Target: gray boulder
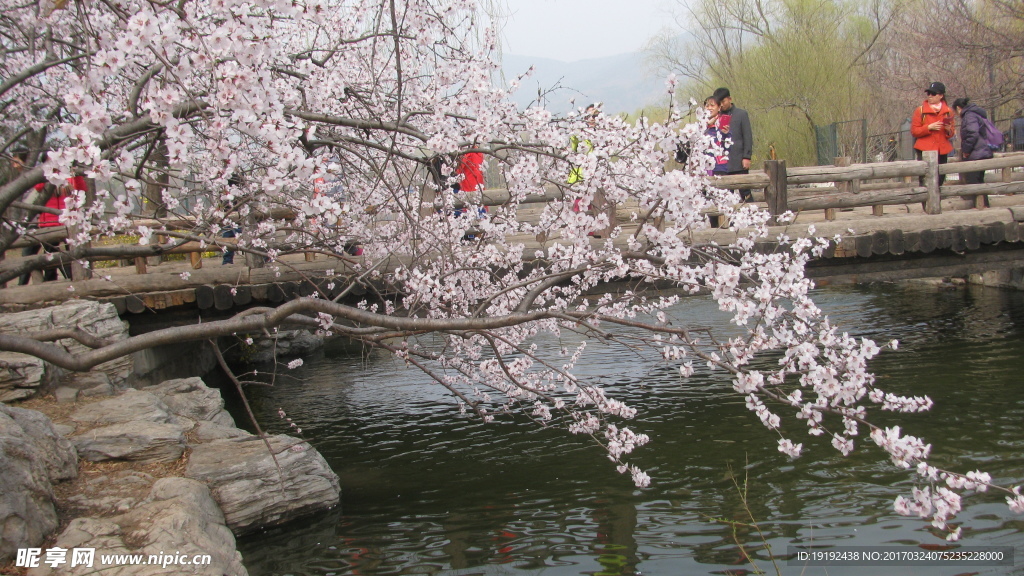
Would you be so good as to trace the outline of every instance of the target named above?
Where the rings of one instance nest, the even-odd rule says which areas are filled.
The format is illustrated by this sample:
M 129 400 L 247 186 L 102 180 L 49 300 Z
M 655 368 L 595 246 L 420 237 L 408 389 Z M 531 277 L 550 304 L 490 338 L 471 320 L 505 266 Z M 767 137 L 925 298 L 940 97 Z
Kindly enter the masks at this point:
M 202 421 L 191 431 L 198 442 L 209 442 L 215 440 L 233 438 L 248 437 L 252 435 L 249 432 L 232 426 L 225 426 L 211 422 L 206 421 Z
M 97 551 L 92 566 L 71 567 L 69 562 L 54 568 L 43 564 L 28 571 L 29 576 L 50 576 L 56 574 L 80 575 L 101 573 L 107 576 L 151 576 L 171 574 L 193 574 L 215 576 L 247 576 L 230 529 L 226 527 L 223 515 L 210 495 L 209 488 L 198 482 L 182 478 L 164 478 L 156 482 L 146 498 L 128 513 L 106 519 L 80 518 L 73 520 L 53 545 L 68 550 L 76 548 L 93 548 Z M 103 564 L 101 555 L 131 554 L 142 556 L 147 564 L 152 556 L 157 564 L 135 565 Z
M 106 424 L 125 423 L 135 421 L 169 424 L 178 421 L 172 415 L 170 408 L 157 396 L 149 392 L 134 390 L 128 390 L 124 394 L 80 407 L 71 414 L 70 418 L 76 422 L 95 424 Z
M 186 448 L 185 431 L 189 428 L 176 423 L 162 423 L 142 420 L 112 424 L 92 429 L 71 437 L 80 457 L 89 461 L 122 460 L 146 462 L 172 462 L 180 458 Z
M 226 426 L 235 426 L 234 420 L 224 409 L 224 402 L 218 390 L 207 387 L 200 377 L 196 377 L 170 380 L 143 389 L 143 391 L 151 393 L 161 399 L 173 413 L 198 421 L 207 421 Z
M 49 389 L 64 371 L 37 358 L 23 354 L 5 351 L 0 353 L 0 402 L 9 402 L 32 396 L 39 390 Z
M 269 436 L 270 451 L 262 439 L 254 436 L 242 438 L 218 440 L 194 446 L 184 476 L 205 482 L 224 513 L 228 526 L 237 534 L 282 523 L 339 504 L 340 492 L 338 478 L 320 454 L 306 442 L 284 435 Z
M 146 498 L 153 486 L 155 479 L 150 475 L 140 471 L 130 470 L 121 470 L 90 478 L 81 484 L 81 488 L 74 494 L 70 495 L 65 503 L 68 515 L 76 517 L 85 516 L 106 517 L 127 512 Z
M 84 300 L 72 300 L 58 306 L 0 315 L 0 333 L 19 334 L 57 328 L 78 328 L 94 336 L 113 341 L 127 339 L 129 335 L 126 321 L 121 321 L 113 304 Z M 131 374 L 133 363 L 129 355 L 102 364 L 94 368 L 93 372 L 104 372 L 115 387 L 123 387 Z M 73 356 L 89 352 L 89 348 L 72 339 L 64 339 L 56 342 Z
M 58 524 L 52 489 L 54 482 L 77 476 L 77 460 L 74 449 L 69 442 L 59 435 L 47 418 L 38 412 L 9 407 L 0 403 L 0 564 L 13 558 L 19 548 L 39 546 L 47 535 L 57 528 Z

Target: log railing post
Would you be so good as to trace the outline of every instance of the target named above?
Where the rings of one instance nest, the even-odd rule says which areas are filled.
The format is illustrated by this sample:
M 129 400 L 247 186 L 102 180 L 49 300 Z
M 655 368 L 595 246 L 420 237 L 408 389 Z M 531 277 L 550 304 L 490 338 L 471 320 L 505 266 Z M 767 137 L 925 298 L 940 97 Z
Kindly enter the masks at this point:
M 765 190 L 765 194 L 769 212 L 772 216 L 771 223 L 773 225 L 777 224 L 777 217 L 789 210 L 788 205 L 787 176 L 786 164 L 785 160 L 767 160 L 764 165 L 764 170 L 768 177 L 769 182 Z
M 851 186 L 849 181 L 837 181 L 835 183 L 837 191 L 844 194 L 851 192 Z M 834 160 L 834 166 L 839 167 L 848 167 L 852 165 L 852 159 L 849 157 L 836 157 Z M 833 208 L 827 208 L 825 211 L 825 219 L 828 221 L 834 221 L 837 216 L 837 209 Z
M 924 209 L 927 214 L 941 214 L 941 196 L 939 180 L 939 174 L 938 151 L 931 150 L 922 152 L 923 159 L 926 164 L 926 172 L 924 178 L 924 185 L 927 191 L 927 199 L 924 205 Z
M 617 225 L 617 207 L 614 202 L 610 201 L 607 197 L 603 188 L 598 188 L 594 194 L 593 206 L 594 210 L 594 217 L 603 213 L 607 216 L 608 224 L 606 228 L 594 232 L 597 237 L 608 238 Z

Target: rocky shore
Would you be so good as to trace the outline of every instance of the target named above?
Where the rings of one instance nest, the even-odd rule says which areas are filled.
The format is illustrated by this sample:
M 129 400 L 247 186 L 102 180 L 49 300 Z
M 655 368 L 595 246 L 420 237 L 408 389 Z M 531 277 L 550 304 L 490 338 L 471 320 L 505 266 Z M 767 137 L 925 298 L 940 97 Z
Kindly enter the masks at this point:
M 234 544 L 237 535 L 286 522 L 337 505 L 341 494 L 337 477 L 317 451 L 304 440 L 286 435 L 258 437 L 236 427 L 218 391 L 207 387 L 200 378 L 171 379 L 149 387 L 131 388 L 131 364 L 113 363 L 86 375 L 69 375 L 30 357 L 11 353 L 0 360 L 0 397 L 21 402 L 20 406 L 0 404 L 0 573 L 17 568 L 19 550 L 39 547 L 38 565 L 23 572 L 30 575 L 105 573 L 114 575 L 183 574 L 243 575 L 247 572 Z M 76 302 L 73 311 L 55 309 L 3 315 L 0 330 L 25 329 L 72 320 L 71 324 L 96 334 L 97 318 L 107 333 L 101 336 L 118 338 L 116 314 L 95 303 Z M 94 549 L 92 565 L 71 566 L 74 549 Z M 127 563 L 132 554 L 141 561 Z

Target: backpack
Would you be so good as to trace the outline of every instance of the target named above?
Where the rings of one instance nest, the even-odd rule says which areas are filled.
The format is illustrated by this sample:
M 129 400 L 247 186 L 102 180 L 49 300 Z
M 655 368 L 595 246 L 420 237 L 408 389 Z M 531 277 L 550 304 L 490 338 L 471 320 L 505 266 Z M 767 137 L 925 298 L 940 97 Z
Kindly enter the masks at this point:
M 995 125 L 991 120 L 986 117 L 979 117 L 980 123 L 980 131 L 984 141 L 993 152 L 1001 150 L 1004 143 L 1004 135 Z

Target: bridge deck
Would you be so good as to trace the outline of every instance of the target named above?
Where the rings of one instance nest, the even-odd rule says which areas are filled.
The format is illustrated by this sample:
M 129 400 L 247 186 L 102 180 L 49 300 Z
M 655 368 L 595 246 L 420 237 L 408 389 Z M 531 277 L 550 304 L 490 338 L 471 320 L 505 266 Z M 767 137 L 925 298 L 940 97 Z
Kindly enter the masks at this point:
M 926 216 L 920 203 L 889 207 L 886 215 L 874 215 L 870 207 L 844 209 L 834 214 L 835 220 L 827 221 L 821 211 L 800 213 L 793 224 L 773 228 L 771 238 L 782 232 L 791 237 L 806 235 L 808 224 L 815 224 L 817 236 L 832 237 L 838 234 L 844 239 L 826 261 L 820 261 L 808 274 L 822 283 L 897 279 L 901 277 L 943 276 L 982 271 L 978 266 L 995 269 L 1014 264 L 1024 266 L 1024 231 L 1020 231 L 1015 214 L 1024 219 L 1024 197 L 1014 196 L 990 196 L 992 208 L 975 209 L 973 200 L 943 199 L 942 214 Z M 279 268 L 250 269 L 239 256 L 234 264 L 221 265 L 221 256 L 203 259 L 201 269 L 194 269 L 188 261 L 168 261 L 148 266 L 147 274 L 137 274 L 134 266 L 100 268 L 93 279 L 73 282 L 61 280 L 0 290 L 0 309 L 17 309 L 76 298 L 111 300 L 122 312 L 140 313 L 176 307 L 222 310 L 263 302 L 273 304 L 299 296 L 312 294 L 317 287 L 333 298 L 345 282 L 330 288 L 324 272 L 331 270 L 344 275 L 347 267 L 341 260 L 320 255 L 312 262 L 299 255 L 283 257 Z M 709 229 L 696 234 L 696 241 L 729 241 L 735 234 L 727 229 Z M 514 238 L 528 246 L 527 254 L 543 246 L 532 235 Z M 919 259 L 930 254 L 929 262 L 915 264 L 916 272 L 907 272 L 907 261 Z M 960 254 L 978 252 L 979 262 L 966 263 Z M 528 220 L 540 206 L 527 207 L 521 216 Z M 623 224 L 623 238 L 635 230 L 634 226 Z M 627 213 L 618 221 L 629 223 Z

